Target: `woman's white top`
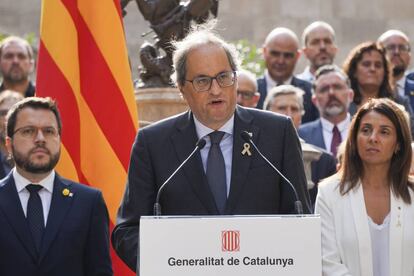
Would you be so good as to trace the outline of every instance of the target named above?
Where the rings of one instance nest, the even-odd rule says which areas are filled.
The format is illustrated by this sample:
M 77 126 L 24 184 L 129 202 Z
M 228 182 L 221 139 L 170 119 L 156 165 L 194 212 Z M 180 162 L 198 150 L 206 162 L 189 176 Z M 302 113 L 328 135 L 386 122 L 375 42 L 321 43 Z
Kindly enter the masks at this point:
M 368 215 L 368 221 L 371 239 L 372 258 L 373 270 L 373 276 L 389 276 L 390 269 L 389 264 L 389 243 L 390 221 L 390 214 L 388 214 L 381 225 L 376 224 Z

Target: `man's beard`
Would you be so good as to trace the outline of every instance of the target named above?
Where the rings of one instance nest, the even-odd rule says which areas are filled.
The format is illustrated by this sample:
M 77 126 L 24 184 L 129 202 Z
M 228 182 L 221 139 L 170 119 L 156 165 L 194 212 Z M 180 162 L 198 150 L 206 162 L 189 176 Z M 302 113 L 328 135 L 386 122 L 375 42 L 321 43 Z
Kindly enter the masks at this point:
M 23 70 L 23 69 L 16 65 L 17 66 L 12 67 L 5 75 L 5 73 L 1 74 L 3 75 L 3 79 L 10 83 L 20 83 L 27 80 L 28 78 L 28 74 L 26 74 Z M 13 72 L 13 70 L 18 70 L 18 72 Z M 13 67 L 17 67 L 17 69 L 15 68 Z
M 394 66 L 393 69 L 393 76 L 395 77 L 399 76 L 405 72 L 406 68 L 404 66 L 400 65 L 401 66 Z
M 12 146 L 13 154 L 13 158 L 17 167 L 18 166 L 19 167 L 30 173 L 37 174 L 46 173 L 52 171 L 55 167 L 59 159 L 60 155 L 60 149 L 59 152 L 53 155 L 48 151 L 50 158 L 49 162 L 42 164 L 37 164 L 31 161 L 29 157 L 32 152 L 36 149 L 41 148 L 46 149 L 43 147 L 37 147 L 33 149 L 25 156 L 17 151 L 14 146 Z

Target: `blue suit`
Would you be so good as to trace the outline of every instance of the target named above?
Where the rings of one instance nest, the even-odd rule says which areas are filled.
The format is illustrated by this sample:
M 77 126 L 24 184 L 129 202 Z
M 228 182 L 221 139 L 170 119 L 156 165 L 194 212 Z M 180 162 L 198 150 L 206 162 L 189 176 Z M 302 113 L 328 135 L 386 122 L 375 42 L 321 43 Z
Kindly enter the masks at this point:
M 414 112 L 414 71 L 406 76 L 405 83 L 405 95 L 409 98 L 411 107 Z
M 293 76 L 292 78 L 291 85 L 302 89 L 305 93 L 303 97 L 305 114 L 302 118 L 302 123 L 313 121 L 319 118 L 319 112 L 312 102 L 312 88 L 311 83 L 300 79 Z M 267 89 L 267 85 L 266 80 L 264 76 L 257 79 L 258 90 L 260 94 L 260 98 L 256 108 L 263 109 L 263 104 L 268 92 Z
M 26 218 L 23 211 L 12 173 L 10 173 L 7 177 L 0 181 L 0 275 L 5 276 L 72 276 L 113 275 L 109 251 L 109 222 L 107 210 L 101 192 L 95 189 L 55 176 L 51 204 L 40 252 L 37 254 Z M 63 189 L 68 189 L 73 195 L 63 196 Z
M 314 205 L 316 199 L 317 191 L 317 185 L 319 181 L 334 174 L 336 171 L 336 158 L 326 151 L 325 143 L 323 137 L 322 126 L 321 121 L 322 120 L 318 119 L 314 121 L 304 124 L 299 127 L 298 132 L 299 136 L 307 143 L 311 144 L 319 148 L 322 154 L 319 160 L 311 163 L 311 168 L 312 180 L 315 184 L 315 188 L 309 190 L 309 192 L 312 204 Z
M 303 139 L 307 143 L 314 145 L 323 149 L 326 149 L 325 143 L 323 137 L 322 126 L 321 121 L 322 120 L 318 119 L 317 120 L 301 125 L 298 130 L 299 137 Z

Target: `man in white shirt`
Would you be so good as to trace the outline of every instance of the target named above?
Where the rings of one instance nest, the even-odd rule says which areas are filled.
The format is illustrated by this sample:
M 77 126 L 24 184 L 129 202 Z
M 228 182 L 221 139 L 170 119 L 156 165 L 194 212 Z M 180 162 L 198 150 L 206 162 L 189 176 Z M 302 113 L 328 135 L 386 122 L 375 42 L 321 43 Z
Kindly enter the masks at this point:
M 109 222 L 108 213 L 101 192 L 95 189 L 59 177 L 54 169 L 60 157 L 61 145 L 61 119 L 55 103 L 49 98 L 28 97 L 12 106 L 7 115 L 7 127 L 6 146 L 15 161 L 15 165 L 10 174 L 0 181 L 0 276 L 21 275 L 40 275 L 44 276 L 65 275 L 112 275 L 111 261 L 109 251 Z
M 302 51 L 305 56 L 308 60 L 309 64 L 302 73 L 296 76 L 301 79 L 312 83 L 315 78 L 315 73 L 318 68 L 324 65 L 333 64 L 334 59 L 338 49 L 335 43 L 335 32 L 331 25 L 325 22 L 321 21 L 315 21 L 306 27 L 303 32 L 302 37 L 302 42 L 303 46 Z
M 338 146 L 347 136 L 348 129 L 350 124 L 350 116 L 348 112 L 348 108 L 353 98 L 353 91 L 350 87 L 349 79 L 345 73 L 336 66 L 330 65 L 325 65 L 317 70 L 313 87 L 314 93 L 312 98 L 320 113 L 320 119 L 301 125 L 298 131 L 299 136 L 308 143 L 312 144 L 325 149 L 336 156 Z

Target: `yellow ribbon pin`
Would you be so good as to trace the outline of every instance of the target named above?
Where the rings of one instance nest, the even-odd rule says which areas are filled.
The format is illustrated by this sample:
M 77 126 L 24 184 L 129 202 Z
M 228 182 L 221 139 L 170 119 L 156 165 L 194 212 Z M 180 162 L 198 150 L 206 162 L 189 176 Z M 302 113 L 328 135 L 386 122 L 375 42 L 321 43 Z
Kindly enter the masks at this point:
M 62 193 L 64 197 L 65 196 L 69 196 L 70 192 L 69 189 L 65 189 L 67 188 L 63 189 Z
M 243 149 L 241 153 L 243 154 L 241 155 L 245 155 L 247 153 L 248 156 L 251 156 L 252 155 L 250 151 L 250 144 L 248 143 L 244 143 L 243 145 Z

